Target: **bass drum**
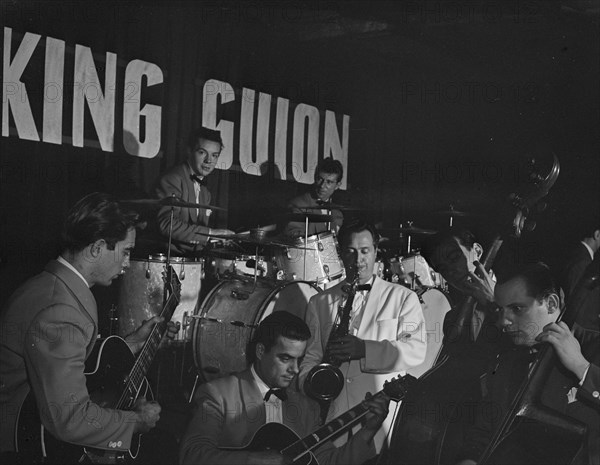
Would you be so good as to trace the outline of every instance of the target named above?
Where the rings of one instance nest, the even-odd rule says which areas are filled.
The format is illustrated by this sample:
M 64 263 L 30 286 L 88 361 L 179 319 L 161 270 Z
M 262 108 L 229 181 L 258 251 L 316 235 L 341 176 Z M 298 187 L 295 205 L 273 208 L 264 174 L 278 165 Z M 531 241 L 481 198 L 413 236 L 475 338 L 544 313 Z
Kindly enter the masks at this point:
M 205 381 L 225 376 L 245 369 L 248 365 L 248 346 L 254 331 L 262 319 L 275 311 L 285 310 L 304 319 L 307 304 L 310 298 L 321 290 L 311 283 L 301 281 L 289 282 L 276 282 L 264 279 L 251 280 L 234 278 L 219 283 L 206 297 L 192 323 L 192 336 L 194 361 L 200 377 Z

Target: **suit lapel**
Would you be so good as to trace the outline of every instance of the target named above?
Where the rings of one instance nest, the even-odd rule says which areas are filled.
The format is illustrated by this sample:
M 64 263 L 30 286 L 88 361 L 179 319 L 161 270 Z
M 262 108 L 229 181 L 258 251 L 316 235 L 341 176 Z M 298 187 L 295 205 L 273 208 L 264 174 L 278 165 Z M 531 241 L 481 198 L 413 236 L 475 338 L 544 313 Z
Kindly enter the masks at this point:
M 380 307 L 380 299 L 383 294 L 383 281 L 376 276 L 375 276 L 371 290 L 368 295 L 359 329 L 359 334 L 364 334 L 369 328 L 373 328 L 378 317 L 377 312 Z
M 92 332 L 89 336 L 91 341 L 96 341 L 98 330 L 98 320 L 97 305 L 94 297 L 91 291 L 85 284 L 80 277 L 71 270 L 56 260 L 52 260 L 46 266 L 45 270 L 54 275 L 61 281 L 62 281 L 72 296 L 78 302 L 81 313 L 92 323 Z M 88 353 L 93 347 L 92 343 L 88 348 Z
M 192 171 L 187 161 L 183 164 L 184 178 L 184 185 L 187 191 L 186 193 L 184 190 L 184 196 L 183 200 L 189 202 L 196 203 L 196 199 L 195 192 L 194 182 L 191 178 Z M 197 209 L 192 208 L 187 209 L 191 220 L 193 224 L 197 224 L 198 218 Z
M 239 382 L 239 389 L 243 406 L 242 407 L 248 420 L 248 424 L 251 425 L 248 431 L 250 437 L 245 439 L 249 440 L 257 429 L 262 425 L 266 423 L 266 412 L 263 400 L 260 394 L 260 392 L 249 368 L 238 374 Z

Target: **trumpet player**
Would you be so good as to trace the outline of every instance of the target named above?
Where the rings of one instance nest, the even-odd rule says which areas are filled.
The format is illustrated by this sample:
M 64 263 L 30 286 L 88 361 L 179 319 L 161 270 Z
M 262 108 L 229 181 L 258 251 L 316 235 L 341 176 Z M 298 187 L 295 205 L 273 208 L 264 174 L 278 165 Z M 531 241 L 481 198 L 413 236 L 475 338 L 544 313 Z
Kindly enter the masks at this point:
M 347 275 L 346 280 L 310 299 L 307 308 L 306 321 L 312 333 L 305 357 L 300 367 L 299 384 L 308 392 L 318 391 L 318 387 L 307 389 L 307 377 L 312 368 L 320 364 L 325 352 L 339 363 L 339 369 L 342 375 L 340 394 L 330 403 L 327 420 L 332 419 L 361 401 L 367 392 L 376 392 L 382 389 L 384 381 L 422 363 L 426 354 L 426 338 L 423 312 L 417 295 L 412 291 L 400 285 L 382 280 L 373 274 L 379 236 L 374 226 L 363 221 L 357 221 L 344 225 L 339 232 L 340 249 Z M 353 283 L 354 299 L 351 305 L 348 332 L 331 340 L 329 336 L 336 321 L 347 305 L 349 283 Z M 381 451 L 386 436 L 392 424 L 393 412 L 389 414 L 374 439 L 377 452 Z M 344 435 L 334 442 L 338 447 L 347 441 L 348 436 Z

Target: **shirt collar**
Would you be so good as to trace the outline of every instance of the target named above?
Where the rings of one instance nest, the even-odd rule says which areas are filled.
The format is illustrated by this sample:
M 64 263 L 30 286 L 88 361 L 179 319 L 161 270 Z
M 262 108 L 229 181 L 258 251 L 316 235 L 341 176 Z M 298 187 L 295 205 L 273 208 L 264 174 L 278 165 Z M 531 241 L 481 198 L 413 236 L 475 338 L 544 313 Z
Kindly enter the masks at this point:
M 254 379 L 259 389 L 261 396 L 261 398 L 264 398 L 266 393 L 270 389 L 264 382 L 257 373 L 255 369 L 254 364 L 252 364 L 251 368 L 251 372 Z
M 83 276 L 74 266 L 61 256 L 57 257 L 57 261 L 65 266 L 75 273 L 78 277 L 82 279 L 82 280 L 88 288 L 90 288 L 89 284 L 85 278 Z
M 592 260 L 594 260 L 594 253 L 593 251 L 588 244 L 583 241 L 580 242 L 585 246 L 588 251 L 590 255 Z

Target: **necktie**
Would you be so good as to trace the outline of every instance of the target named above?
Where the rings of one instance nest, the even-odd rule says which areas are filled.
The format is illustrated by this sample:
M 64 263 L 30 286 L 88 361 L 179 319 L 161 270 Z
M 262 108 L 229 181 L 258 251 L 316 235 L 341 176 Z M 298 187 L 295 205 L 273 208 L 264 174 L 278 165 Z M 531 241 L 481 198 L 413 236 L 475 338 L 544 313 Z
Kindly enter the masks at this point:
M 287 400 L 287 393 L 285 389 L 277 388 L 276 389 L 270 388 L 266 393 L 264 397 L 264 401 L 267 402 L 272 394 L 279 398 L 280 400 L 285 401 Z
M 201 177 L 195 174 L 193 172 L 190 176 L 191 180 L 196 182 L 201 185 L 206 185 L 206 180 L 205 182 L 204 178 L 199 178 Z

